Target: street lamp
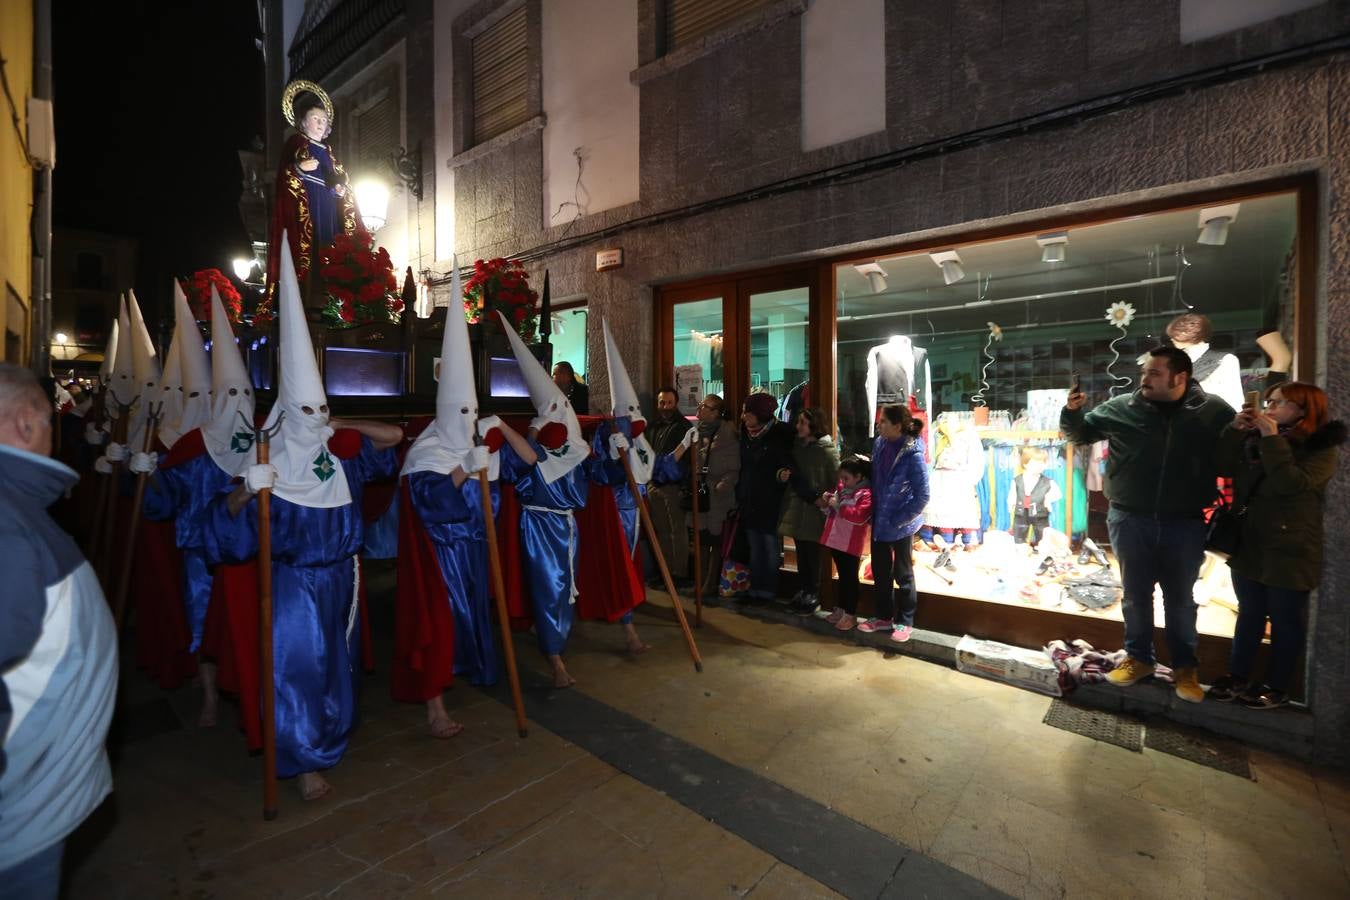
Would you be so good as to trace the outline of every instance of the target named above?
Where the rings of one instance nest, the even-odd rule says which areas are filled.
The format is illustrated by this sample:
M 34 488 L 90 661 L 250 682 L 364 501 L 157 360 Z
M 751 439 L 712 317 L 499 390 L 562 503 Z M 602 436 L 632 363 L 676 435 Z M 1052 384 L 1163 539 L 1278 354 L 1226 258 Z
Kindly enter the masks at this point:
M 68 336 L 62 332 L 57 332 L 54 336 L 55 342 L 59 345 L 65 345 L 68 341 Z
M 239 281 L 247 283 L 253 269 L 254 259 L 240 257 L 233 259 L 232 264 L 233 270 Z
M 356 183 L 353 188 L 362 219 L 369 230 L 373 233 L 382 228 L 387 220 L 387 213 L 390 194 L 389 188 L 383 182 L 373 178 L 366 178 Z

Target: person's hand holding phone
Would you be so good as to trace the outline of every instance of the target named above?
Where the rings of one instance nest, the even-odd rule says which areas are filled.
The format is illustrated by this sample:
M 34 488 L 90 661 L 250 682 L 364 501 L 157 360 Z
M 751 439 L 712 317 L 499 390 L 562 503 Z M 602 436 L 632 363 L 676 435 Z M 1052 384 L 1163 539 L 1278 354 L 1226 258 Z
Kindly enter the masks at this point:
M 1085 404 L 1087 399 L 1086 394 L 1082 391 L 1081 378 L 1079 374 L 1075 373 L 1073 379 L 1066 402 L 1066 407 L 1073 412 L 1082 409 Z

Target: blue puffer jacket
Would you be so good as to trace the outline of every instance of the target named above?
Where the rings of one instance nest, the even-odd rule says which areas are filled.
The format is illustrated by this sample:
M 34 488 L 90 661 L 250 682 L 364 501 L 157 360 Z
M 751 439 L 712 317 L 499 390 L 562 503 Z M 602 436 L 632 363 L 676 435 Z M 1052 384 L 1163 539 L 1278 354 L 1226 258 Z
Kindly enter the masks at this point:
M 889 471 L 883 471 L 880 464 L 885 438 L 877 437 L 873 450 L 873 468 L 871 481 L 873 502 L 872 532 L 874 541 L 889 542 L 902 540 L 911 536 L 919 530 L 930 495 L 927 469 L 924 459 L 924 444 L 919 438 L 903 437 L 905 442 Z

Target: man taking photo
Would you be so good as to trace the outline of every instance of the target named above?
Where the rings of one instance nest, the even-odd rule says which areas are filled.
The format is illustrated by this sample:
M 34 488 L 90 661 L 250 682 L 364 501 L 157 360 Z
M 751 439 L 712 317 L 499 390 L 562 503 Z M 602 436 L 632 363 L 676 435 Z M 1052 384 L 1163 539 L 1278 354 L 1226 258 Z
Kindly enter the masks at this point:
M 1108 531 L 1119 565 L 1124 594 L 1125 646 L 1128 658 L 1106 678 L 1117 686 L 1129 686 L 1153 674 L 1154 585 L 1161 585 L 1165 604 L 1165 632 L 1178 698 L 1199 703 L 1205 695 L 1198 681 L 1196 607 L 1191 593 L 1204 557 L 1206 527 L 1203 512 L 1216 496 L 1216 450 L 1219 437 L 1236 413 L 1219 397 L 1205 393 L 1192 378 L 1191 358 L 1181 349 L 1163 346 L 1150 350 L 1142 366 L 1139 388 L 1129 395 L 1115 397 L 1085 413 L 1086 395 L 1080 391 L 1071 393 L 1061 414 L 1060 431 L 1076 445 L 1110 441 L 1104 491 L 1109 502 Z

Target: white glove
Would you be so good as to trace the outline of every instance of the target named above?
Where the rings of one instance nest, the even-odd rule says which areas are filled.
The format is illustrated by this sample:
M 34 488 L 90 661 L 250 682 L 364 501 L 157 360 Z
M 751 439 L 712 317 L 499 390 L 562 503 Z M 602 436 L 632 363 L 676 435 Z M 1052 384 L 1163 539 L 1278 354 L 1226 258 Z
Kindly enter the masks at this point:
M 685 434 L 681 441 L 681 447 L 682 445 L 687 451 L 697 439 L 697 429 L 691 427 Z
M 127 449 L 125 446 L 113 441 L 108 444 L 105 453 L 105 457 L 111 462 L 122 462 L 126 460 L 128 455 Z
M 104 475 L 108 475 L 112 474 L 112 467 L 107 458 L 102 455 L 95 460 L 94 467 L 95 472 Z
M 495 415 L 483 417 L 478 420 L 478 431 L 479 437 L 485 438 L 490 431 L 494 428 L 501 428 L 503 425 L 501 418 Z
M 131 455 L 128 466 L 131 472 L 138 474 L 151 474 L 157 469 L 157 457 L 153 454 L 140 452 L 136 452 Z
M 489 448 L 485 446 L 477 446 L 469 449 L 461 462 L 461 467 L 466 474 L 475 475 L 479 472 L 486 470 L 489 466 L 491 455 Z
M 616 460 L 620 459 L 622 451 L 628 449 L 631 445 L 627 438 L 621 432 L 615 432 L 609 436 L 610 458 Z
M 86 423 L 85 434 L 85 439 L 88 444 L 95 446 L 102 445 L 105 438 L 104 432 L 93 422 Z
M 264 489 L 269 489 L 273 487 L 277 476 L 277 469 L 269 463 L 250 465 L 245 474 L 245 483 L 249 492 L 255 494 Z

